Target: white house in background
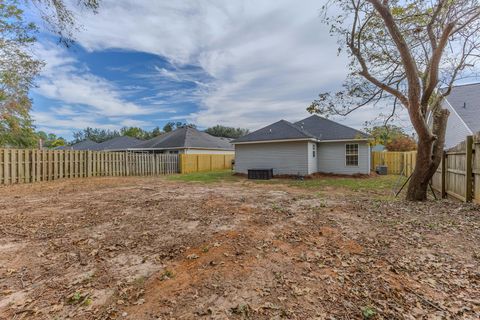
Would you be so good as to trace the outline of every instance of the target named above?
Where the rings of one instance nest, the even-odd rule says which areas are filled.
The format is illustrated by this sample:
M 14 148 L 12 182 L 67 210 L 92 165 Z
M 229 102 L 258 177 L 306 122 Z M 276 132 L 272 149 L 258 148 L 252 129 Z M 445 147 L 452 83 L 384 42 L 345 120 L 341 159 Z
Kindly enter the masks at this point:
M 314 115 L 303 120 L 293 123 L 283 120 L 277 122 L 232 141 L 235 147 L 235 172 L 247 174 L 249 169 L 273 169 L 274 175 L 309 175 L 317 172 L 352 175 L 357 174 L 370 174 L 370 136 L 362 132 L 327 119 Z
M 455 146 L 465 140 L 466 136 L 475 134 L 480 131 L 480 83 L 454 86 L 449 96 L 447 96 L 443 103 L 443 108 L 448 109 L 450 113 L 447 124 L 445 146 L 448 149 Z

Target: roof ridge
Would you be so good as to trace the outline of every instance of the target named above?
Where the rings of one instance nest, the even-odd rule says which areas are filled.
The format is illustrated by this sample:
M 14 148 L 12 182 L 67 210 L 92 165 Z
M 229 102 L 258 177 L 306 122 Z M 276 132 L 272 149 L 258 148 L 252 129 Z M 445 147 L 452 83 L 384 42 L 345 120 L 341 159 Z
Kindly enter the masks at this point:
M 180 128 L 176 129 L 184 129 L 185 131 L 184 137 L 183 140 L 183 144 L 185 147 L 189 147 L 190 145 L 188 144 L 187 146 L 187 136 L 188 138 L 192 137 L 192 134 L 190 133 L 190 129 L 195 129 L 189 126 L 185 126 Z
M 335 121 L 329 119 L 324 117 L 322 117 L 316 114 L 312 114 L 312 115 L 308 117 L 298 121 L 298 122 L 303 121 L 310 118 L 315 117 L 322 119 L 343 127 L 356 131 L 364 135 L 369 135 L 366 133 L 351 127 Z
M 310 133 L 306 130 L 300 127 L 299 127 L 293 123 L 289 122 L 290 121 L 284 120 L 283 119 L 278 122 L 284 121 L 282 122 L 284 122 L 290 126 L 295 129 L 299 132 L 309 137 L 313 138 L 317 138 L 317 137 Z
M 288 123 L 290 124 L 299 131 L 304 134 L 308 136 L 313 138 L 318 139 L 318 137 L 317 137 L 313 134 L 309 132 L 309 131 L 302 127 L 297 125 L 298 124 L 292 123 Z

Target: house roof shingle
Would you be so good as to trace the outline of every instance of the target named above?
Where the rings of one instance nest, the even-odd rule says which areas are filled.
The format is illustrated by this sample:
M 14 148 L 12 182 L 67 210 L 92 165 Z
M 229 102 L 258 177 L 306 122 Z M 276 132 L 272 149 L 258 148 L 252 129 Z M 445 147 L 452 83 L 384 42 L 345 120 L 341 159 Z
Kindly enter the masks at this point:
M 305 139 L 312 139 L 325 141 L 332 140 L 343 140 L 363 138 L 364 139 L 369 138 L 369 136 L 362 132 L 316 115 L 313 115 L 309 117 L 294 123 L 282 120 L 265 127 L 232 141 L 234 143 L 264 141 L 286 140 Z
M 226 139 L 213 136 L 207 133 L 203 132 L 191 127 L 183 127 L 151 139 L 140 144 L 134 147 L 140 149 L 158 149 L 181 148 L 196 148 L 209 149 L 232 150 L 234 149 L 230 142 Z
M 132 148 L 134 148 L 142 143 L 143 143 L 143 141 L 135 138 L 134 137 L 124 136 L 119 136 L 105 141 L 101 143 L 97 144 L 96 148 L 91 150 L 98 150 L 102 151 L 111 150 L 124 150 Z
M 239 142 L 262 141 L 278 140 L 303 139 L 315 139 L 315 136 L 314 136 L 305 130 L 285 120 L 281 120 L 244 136 L 234 140 L 233 143 Z
M 480 83 L 473 84 L 461 85 L 453 87 L 451 93 L 445 98 L 451 106 L 465 123 L 472 132 L 475 133 L 480 131 Z
M 320 117 L 316 115 L 313 115 L 305 119 L 299 121 L 294 124 L 304 128 L 314 135 L 317 139 L 322 140 L 342 140 L 363 138 L 365 139 L 370 137 L 365 133 L 360 131 L 344 125 L 325 118 Z
M 98 143 L 93 141 L 89 139 L 85 139 L 87 140 L 81 141 L 79 142 L 69 146 L 62 146 L 55 149 L 59 150 L 96 150 Z

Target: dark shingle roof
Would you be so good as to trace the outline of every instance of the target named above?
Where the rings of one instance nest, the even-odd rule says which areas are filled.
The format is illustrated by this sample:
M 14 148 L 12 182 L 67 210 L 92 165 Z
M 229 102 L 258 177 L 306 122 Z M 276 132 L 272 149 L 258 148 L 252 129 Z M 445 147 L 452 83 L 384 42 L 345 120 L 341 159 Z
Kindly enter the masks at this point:
M 452 88 L 450 95 L 446 98 L 450 105 L 451 105 L 473 133 L 480 131 L 480 82 L 475 84 L 463 85 L 456 86 Z
M 190 127 L 182 127 L 149 140 L 135 147 L 139 149 L 158 149 L 181 148 L 198 148 L 211 149 L 232 150 L 234 149 L 230 142 L 226 139 L 212 136 L 206 133 Z
M 281 120 L 237 139 L 233 141 L 233 143 L 240 142 L 261 141 L 278 140 L 301 139 L 316 139 L 313 135 L 299 127 L 285 120 Z
M 349 139 L 368 138 L 370 136 L 360 131 L 344 125 L 338 123 L 331 120 L 320 117 L 316 115 L 311 116 L 295 123 L 295 125 L 302 127 L 307 130 L 314 135 L 317 139 L 322 140 L 344 140 Z
M 143 141 L 132 137 L 126 136 L 118 136 L 120 137 L 115 137 L 101 143 L 97 144 L 96 148 L 91 150 L 124 150 L 132 148 L 134 148 L 142 143 L 143 143 Z
M 357 130 L 318 116 L 314 115 L 293 124 L 287 121 L 282 120 L 260 129 L 233 141 L 233 143 L 278 140 L 312 139 L 316 139 L 325 141 L 332 140 L 342 140 L 364 138 L 370 138 L 367 134 Z
M 85 140 L 69 146 L 64 146 L 56 148 L 58 150 L 97 150 L 98 143 L 88 139 Z

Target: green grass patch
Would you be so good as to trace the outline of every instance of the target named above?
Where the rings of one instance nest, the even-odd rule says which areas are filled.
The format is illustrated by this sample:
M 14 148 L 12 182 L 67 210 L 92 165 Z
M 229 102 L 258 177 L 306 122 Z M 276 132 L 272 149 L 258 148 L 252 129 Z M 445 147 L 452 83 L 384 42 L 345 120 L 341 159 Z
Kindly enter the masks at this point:
M 378 190 L 390 190 L 396 186 L 400 188 L 403 183 L 405 178 L 394 175 L 389 175 L 385 176 L 381 176 L 368 178 L 329 177 L 319 177 L 312 179 L 301 180 L 285 179 L 275 179 L 267 181 L 257 181 L 261 183 L 274 184 L 285 184 L 291 186 L 312 189 L 319 189 L 327 187 L 332 187 L 343 188 L 355 191 Z
M 355 191 L 365 191 L 372 190 L 385 191 L 394 189 L 399 189 L 405 180 L 405 177 L 401 177 L 396 175 L 388 175 L 384 176 L 380 176 L 367 178 L 329 177 L 328 176 L 302 180 L 288 179 L 256 180 L 247 180 L 251 182 L 262 184 L 270 184 L 274 185 L 279 184 L 309 189 L 320 189 L 328 187 L 343 188 Z M 172 175 L 167 177 L 168 180 L 176 181 L 206 183 L 248 181 L 243 177 L 233 175 L 232 171 L 228 170 L 205 172 Z
M 172 175 L 167 177 L 168 180 L 176 181 L 191 182 L 195 182 L 210 183 L 227 181 L 229 182 L 233 182 L 241 180 L 243 178 L 236 176 L 234 176 L 231 170 L 221 170 L 223 171 L 203 172 L 192 173 L 186 174 L 182 174 Z

